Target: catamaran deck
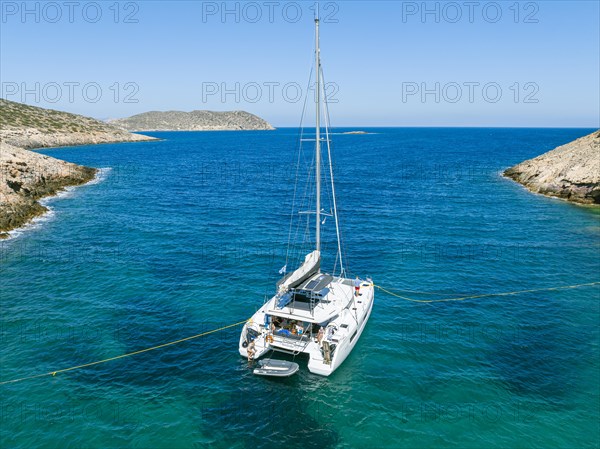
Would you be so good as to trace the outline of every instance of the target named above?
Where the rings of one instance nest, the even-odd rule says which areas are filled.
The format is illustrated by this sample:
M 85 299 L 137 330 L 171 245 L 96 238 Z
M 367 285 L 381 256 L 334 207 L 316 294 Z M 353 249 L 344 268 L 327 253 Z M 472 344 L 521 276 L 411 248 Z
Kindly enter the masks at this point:
M 354 288 L 351 280 L 323 274 L 317 274 L 308 279 L 300 286 L 287 292 L 280 297 L 275 296 L 268 305 L 266 313 L 270 315 L 313 323 L 323 323 L 332 319 L 340 309 L 345 307 L 353 300 Z

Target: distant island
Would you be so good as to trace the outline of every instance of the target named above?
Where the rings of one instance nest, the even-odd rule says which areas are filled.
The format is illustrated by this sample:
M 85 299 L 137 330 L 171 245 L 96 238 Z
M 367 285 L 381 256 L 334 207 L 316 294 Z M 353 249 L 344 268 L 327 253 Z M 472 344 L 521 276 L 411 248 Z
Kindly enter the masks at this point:
M 55 194 L 67 186 L 83 184 L 93 179 L 97 171 L 95 168 L 80 166 L 37 153 L 28 150 L 36 148 L 122 142 L 130 142 L 156 140 L 155 138 L 130 133 L 116 127 L 88 117 L 37 107 L 0 99 L 0 238 L 8 238 L 8 231 L 22 226 L 35 217 L 43 214 L 48 210 L 38 202 L 39 198 Z
M 525 161 L 504 171 L 504 175 L 522 184 L 533 192 L 564 199 L 575 203 L 600 205 L 600 130 L 566 144 L 535 158 Z
M 173 111 L 152 111 L 139 114 L 127 118 L 110 120 L 107 122 L 128 131 L 199 131 L 272 130 L 276 129 L 260 117 L 244 111 L 219 112 L 202 110 L 196 110 L 191 112 Z

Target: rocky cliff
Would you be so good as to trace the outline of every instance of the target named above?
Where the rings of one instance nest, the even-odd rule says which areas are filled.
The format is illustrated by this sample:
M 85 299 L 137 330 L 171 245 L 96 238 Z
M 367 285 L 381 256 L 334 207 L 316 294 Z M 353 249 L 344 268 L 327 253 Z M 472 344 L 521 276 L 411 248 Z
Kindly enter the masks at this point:
M 566 144 L 535 158 L 525 161 L 504 171 L 504 175 L 522 184 L 534 192 L 565 199 L 576 203 L 600 205 L 600 130 Z
M 94 178 L 97 169 L 76 165 L 27 150 L 32 148 L 150 140 L 155 139 L 145 136 L 132 134 L 110 125 L 87 117 L 51 110 L 39 108 L 0 99 L 0 238 L 7 238 L 7 232 L 23 225 L 35 217 L 44 213 L 47 209 L 37 201 L 42 197 L 55 194 L 67 186 L 83 184 Z
M 110 120 L 109 123 L 130 131 L 203 131 L 226 130 L 274 130 L 272 126 L 261 118 L 247 112 L 242 111 L 220 112 L 195 110 L 191 112 L 173 111 L 160 112 L 156 111 L 148 112 L 121 119 Z
M 44 214 L 47 209 L 36 201 L 42 197 L 55 194 L 67 186 L 84 184 L 94 178 L 96 169 L 73 164 L 0 142 L 0 239 L 8 236 L 7 231 L 20 227 L 35 217 Z

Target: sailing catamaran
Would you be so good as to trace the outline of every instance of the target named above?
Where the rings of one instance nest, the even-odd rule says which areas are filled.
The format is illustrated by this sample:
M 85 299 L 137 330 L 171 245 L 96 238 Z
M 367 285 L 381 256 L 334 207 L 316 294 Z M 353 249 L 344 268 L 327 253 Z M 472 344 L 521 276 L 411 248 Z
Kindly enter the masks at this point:
M 285 275 L 277 284 L 277 291 L 252 317 L 243 327 L 239 342 L 239 353 L 250 360 L 255 360 L 273 350 L 294 355 L 309 354 L 308 368 L 311 373 L 328 376 L 341 365 L 357 343 L 369 318 L 374 300 L 373 281 L 348 278 L 342 259 L 342 253 L 331 158 L 328 120 L 325 121 L 325 139 L 321 136 L 321 103 L 323 99 L 327 107 L 319 49 L 319 19 L 315 17 L 315 74 L 316 84 L 315 101 L 316 105 L 315 142 L 315 211 L 315 249 L 306 255 L 302 264 L 294 271 Z M 321 272 L 321 215 L 330 216 L 321 209 L 321 142 L 326 142 L 329 165 L 331 194 L 337 241 L 336 267 L 339 260 L 339 275 Z M 260 366 L 253 371 L 258 375 L 286 376 L 294 374 L 298 369 L 297 364 L 280 360 L 261 360 Z

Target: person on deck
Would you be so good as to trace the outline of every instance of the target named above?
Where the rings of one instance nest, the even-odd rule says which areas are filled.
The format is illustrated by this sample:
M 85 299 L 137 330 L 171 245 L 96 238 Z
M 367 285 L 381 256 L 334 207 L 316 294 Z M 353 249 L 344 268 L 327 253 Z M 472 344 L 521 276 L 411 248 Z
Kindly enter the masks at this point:
M 247 349 L 248 361 L 251 362 L 255 353 L 255 342 L 253 341 L 251 341 L 248 346 Z
M 356 296 L 360 296 L 360 290 L 361 282 L 357 275 L 356 278 L 354 281 L 355 292 L 354 295 Z
M 317 343 L 320 345 L 324 336 L 324 330 L 322 326 L 321 326 L 318 332 L 317 337 Z

